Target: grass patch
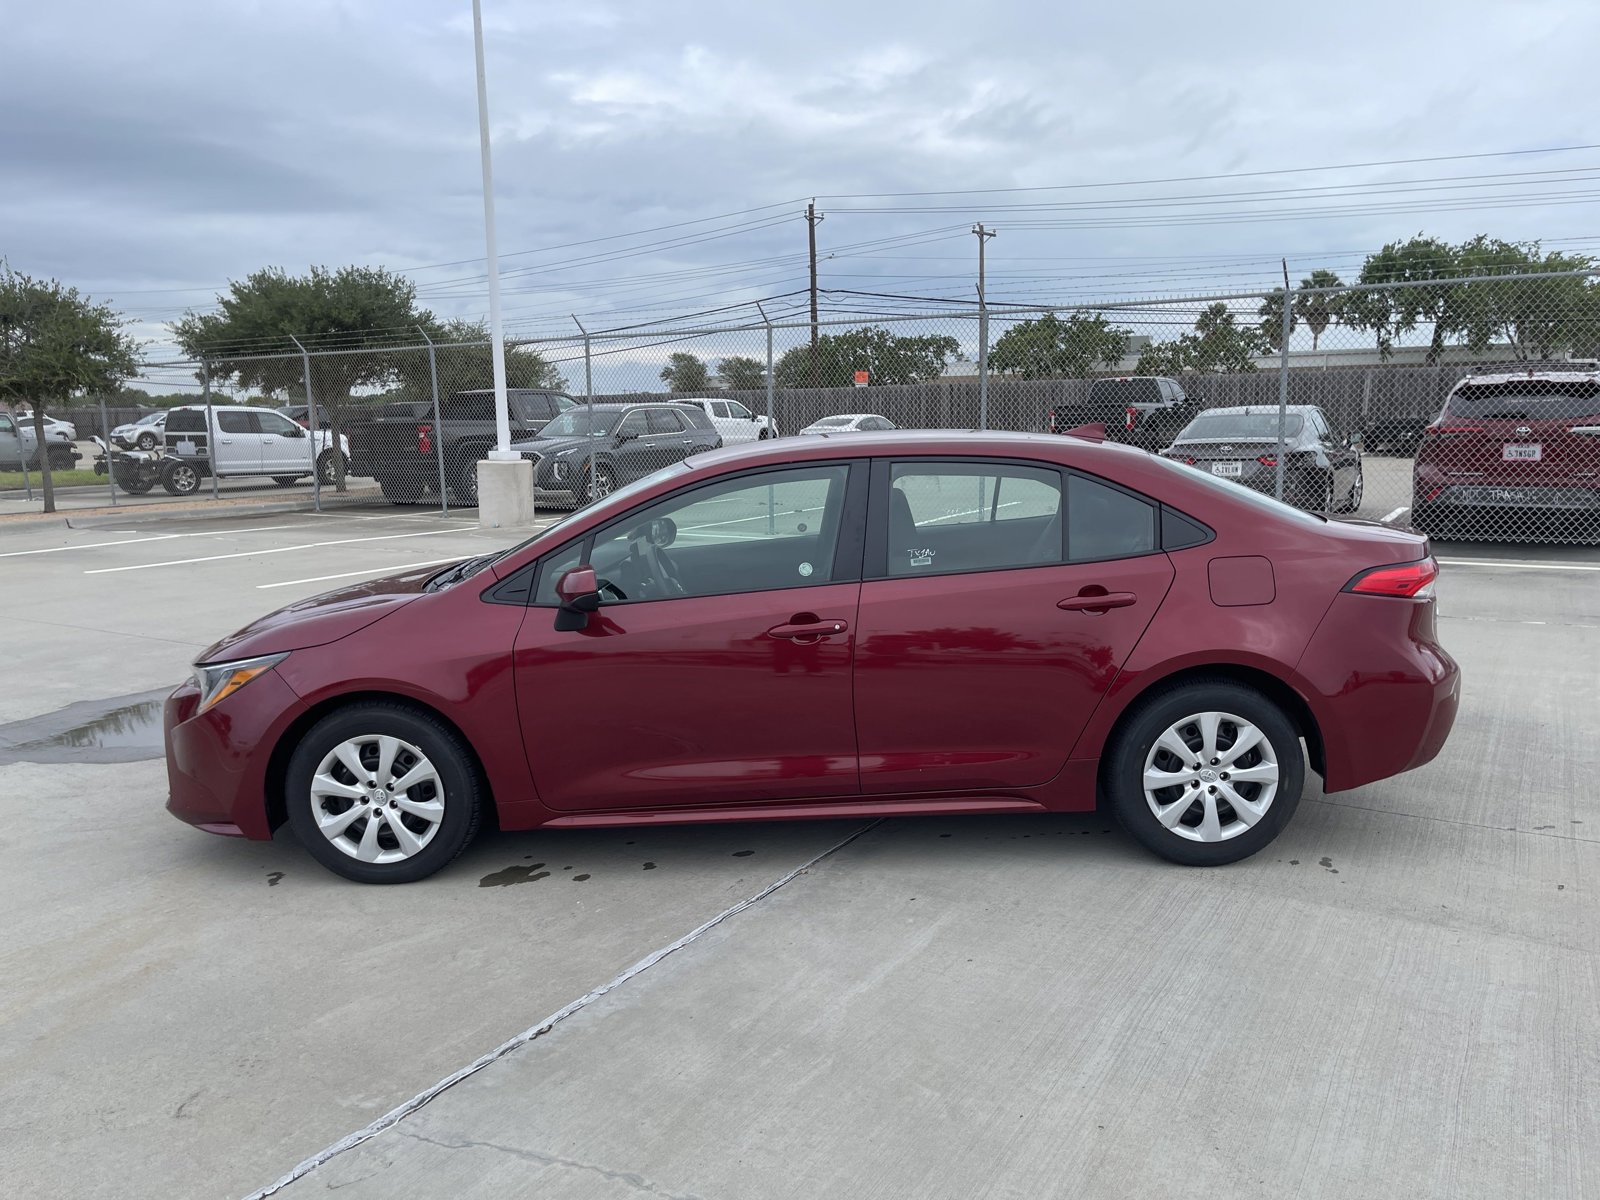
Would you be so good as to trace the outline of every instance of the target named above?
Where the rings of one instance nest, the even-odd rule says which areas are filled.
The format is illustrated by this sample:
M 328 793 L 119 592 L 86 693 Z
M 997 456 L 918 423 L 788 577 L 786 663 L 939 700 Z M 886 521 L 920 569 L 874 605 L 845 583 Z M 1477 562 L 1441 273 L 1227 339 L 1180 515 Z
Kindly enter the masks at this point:
M 66 487 L 98 484 L 105 486 L 105 477 L 96 474 L 93 470 L 77 469 L 58 469 L 52 471 L 52 482 L 55 487 Z M 0 471 L 0 490 L 19 490 L 24 488 L 24 477 L 21 471 Z M 42 487 L 42 477 L 39 471 L 29 468 L 28 480 L 36 491 Z

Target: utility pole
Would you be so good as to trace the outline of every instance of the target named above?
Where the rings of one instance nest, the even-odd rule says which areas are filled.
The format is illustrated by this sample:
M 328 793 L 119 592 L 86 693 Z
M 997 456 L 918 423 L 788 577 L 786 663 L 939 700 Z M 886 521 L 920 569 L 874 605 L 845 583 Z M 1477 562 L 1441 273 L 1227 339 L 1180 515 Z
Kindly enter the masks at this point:
M 985 290 L 985 250 L 987 241 L 997 235 L 994 231 L 987 230 L 982 223 L 974 224 L 972 231 L 978 238 L 978 287 L 980 339 L 979 357 L 980 409 L 980 428 L 986 430 L 988 426 L 988 319 Z
M 812 388 L 818 387 L 820 383 L 818 361 L 818 300 L 816 227 L 825 217 L 816 213 L 814 200 L 808 204 L 805 216 L 808 226 L 809 271 L 810 285 L 810 371 Z

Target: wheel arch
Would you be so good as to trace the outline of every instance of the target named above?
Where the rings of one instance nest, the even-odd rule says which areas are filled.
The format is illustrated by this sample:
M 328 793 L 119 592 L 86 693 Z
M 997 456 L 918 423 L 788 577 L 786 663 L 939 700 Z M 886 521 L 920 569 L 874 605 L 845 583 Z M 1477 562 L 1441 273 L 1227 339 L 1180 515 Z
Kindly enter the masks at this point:
M 450 730 L 467 750 L 471 769 L 475 772 L 483 801 L 482 819 L 494 827 L 498 825 L 496 803 L 491 779 L 476 748 L 459 725 L 440 709 L 408 695 L 374 689 L 340 694 L 324 698 L 301 713 L 286 727 L 277 740 L 269 757 L 263 788 L 268 828 L 275 831 L 287 822 L 286 778 L 289 761 L 302 738 L 322 719 L 341 709 L 363 703 L 383 703 L 409 708 L 439 722 Z
M 1121 706 L 1105 738 L 1104 746 L 1112 746 L 1143 700 L 1155 692 L 1194 682 L 1218 681 L 1235 683 L 1258 690 L 1280 707 L 1305 741 L 1311 766 L 1321 776 L 1326 776 L 1326 751 L 1322 731 L 1312 707 L 1298 689 L 1280 677 L 1262 668 L 1236 663 L 1209 663 L 1189 665 L 1140 682 L 1136 690 L 1121 699 Z M 1100 759 L 1102 767 L 1107 757 L 1102 752 Z

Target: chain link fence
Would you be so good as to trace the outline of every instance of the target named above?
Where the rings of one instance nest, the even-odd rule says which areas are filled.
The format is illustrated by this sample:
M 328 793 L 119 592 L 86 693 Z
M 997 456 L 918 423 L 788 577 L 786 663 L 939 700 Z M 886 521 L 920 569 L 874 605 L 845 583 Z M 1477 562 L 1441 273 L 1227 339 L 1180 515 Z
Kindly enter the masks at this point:
M 883 310 L 809 322 L 757 320 L 696 328 L 652 327 L 507 342 L 509 442 L 534 463 L 539 506 L 570 509 L 707 447 L 881 427 L 991 429 L 1063 434 L 1080 424 L 1104 424 L 1107 435 L 1315 511 L 1413 525 L 1439 537 L 1518 542 L 1594 542 L 1600 535 L 1600 289 L 1588 272 L 1424 280 L 1272 293 L 1133 300 L 1048 309 L 1004 307 L 936 313 Z M 242 490 L 308 488 L 318 508 L 356 503 L 471 509 L 477 503 L 476 464 L 499 442 L 488 345 L 429 342 L 378 350 L 306 352 L 253 361 L 257 376 L 277 380 L 276 405 L 224 403 L 203 363 L 191 366 L 201 391 L 192 405 L 159 413 L 103 404 L 60 414 L 107 442 L 109 479 L 125 491 L 224 496 Z

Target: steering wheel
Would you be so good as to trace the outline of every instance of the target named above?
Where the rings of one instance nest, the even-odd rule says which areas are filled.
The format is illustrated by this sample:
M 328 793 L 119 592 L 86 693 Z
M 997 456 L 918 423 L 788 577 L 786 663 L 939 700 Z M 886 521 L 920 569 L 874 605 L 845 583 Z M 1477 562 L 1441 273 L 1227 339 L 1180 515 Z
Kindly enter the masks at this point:
M 627 595 L 617 584 L 607 579 L 599 579 L 597 583 L 597 591 L 603 596 L 608 592 L 618 600 L 627 600 Z
M 686 594 L 686 589 L 682 581 L 678 566 L 665 549 L 652 545 L 649 554 L 656 564 L 659 573 L 658 577 L 667 595 L 681 596 Z

